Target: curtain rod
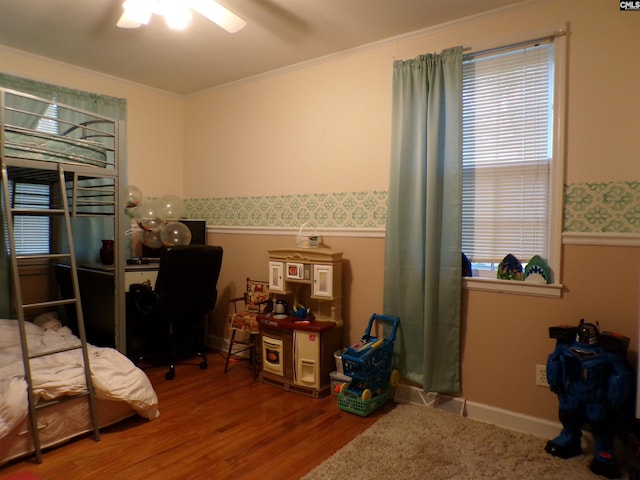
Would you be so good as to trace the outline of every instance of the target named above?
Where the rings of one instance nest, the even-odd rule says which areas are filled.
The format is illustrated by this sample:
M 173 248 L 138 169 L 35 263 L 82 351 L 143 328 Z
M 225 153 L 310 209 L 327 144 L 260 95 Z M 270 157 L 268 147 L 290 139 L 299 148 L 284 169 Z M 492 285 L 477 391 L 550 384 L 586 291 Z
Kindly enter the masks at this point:
M 520 47 L 531 44 L 536 44 L 545 41 L 564 36 L 567 34 L 565 28 L 546 35 L 536 38 L 501 46 L 478 51 L 474 52 L 472 51 L 463 55 L 463 60 L 477 56 L 485 55 Z M 472 50 L 472 47 L 464 47 L 462 52 Z

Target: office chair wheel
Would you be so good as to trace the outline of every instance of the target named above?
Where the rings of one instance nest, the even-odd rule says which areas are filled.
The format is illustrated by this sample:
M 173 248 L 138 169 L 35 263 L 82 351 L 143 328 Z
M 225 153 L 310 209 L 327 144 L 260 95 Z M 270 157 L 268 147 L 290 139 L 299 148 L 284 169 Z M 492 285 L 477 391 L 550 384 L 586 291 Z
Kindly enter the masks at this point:
M 170 368 L 170 369 L 165 375 L 165 379 L 168 380 L 173 380 L 175 377 L 175 372 L 174 368 Z
M 204 370 L 208 368 L 208 362 L 205 360 L 204 360 L 199 364 L 199 368 L 202 370 Z

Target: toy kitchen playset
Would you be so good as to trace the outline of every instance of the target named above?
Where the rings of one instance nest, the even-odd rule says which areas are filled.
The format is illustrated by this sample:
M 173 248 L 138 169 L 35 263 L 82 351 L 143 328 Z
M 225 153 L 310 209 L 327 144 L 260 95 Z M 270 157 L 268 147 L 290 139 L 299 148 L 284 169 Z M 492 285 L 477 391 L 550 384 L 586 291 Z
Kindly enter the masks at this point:
M 313 248 L 284 248 L 269 251 L 269 286 L 275 302 L 273 310 L 270 314 L 259 316 L 262 356 L 262 370 L 259 376 L 260 380 L 287 390 L 309 395 L 317 398 L 330 393 L 330 372 L 335 369 L 334 352 L 342 346 L 342 253 L 326 248 Z

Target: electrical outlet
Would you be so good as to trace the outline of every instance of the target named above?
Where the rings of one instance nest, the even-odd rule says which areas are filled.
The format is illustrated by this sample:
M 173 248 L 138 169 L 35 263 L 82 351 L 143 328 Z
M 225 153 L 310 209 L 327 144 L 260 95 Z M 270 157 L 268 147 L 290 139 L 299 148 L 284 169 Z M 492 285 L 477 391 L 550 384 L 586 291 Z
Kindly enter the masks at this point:
M 547 377 L 546 366 L 544 365 L 536 365 L 536 385 L 545 387 L 549 387 L 548 380 L 547 382 Z

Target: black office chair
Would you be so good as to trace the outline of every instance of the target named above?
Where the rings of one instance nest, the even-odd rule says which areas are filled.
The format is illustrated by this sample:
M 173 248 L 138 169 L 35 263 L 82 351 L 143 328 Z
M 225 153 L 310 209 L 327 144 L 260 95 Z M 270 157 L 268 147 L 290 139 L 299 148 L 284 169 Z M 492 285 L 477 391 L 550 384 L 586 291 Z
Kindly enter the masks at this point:
M 137 363 L 144 361 L 148 358 L 161 356 L 168 359 L 169 371 L 164 375 L 168 381 L 174 379 L 176 360 L 197 356 L 201 358 L 200 368 L 205 370 L 208 366 L 207 358 L 203 352 L 204 340 L 204 318 L 214 308 L 217 298 L 217 284 L 222 262 L 223 250 L 220 246 L 200 245 L 168 247 L 161 252 L 158 274 L 153 292 L 151 306 L 149 292 L 134 292 L 135 288 L 131 288 L 132 301 L 137 304 L 139 315 L 146 318 L 145 325 L 150 329 L 149 336 L 153 351 L 138 358 Z

